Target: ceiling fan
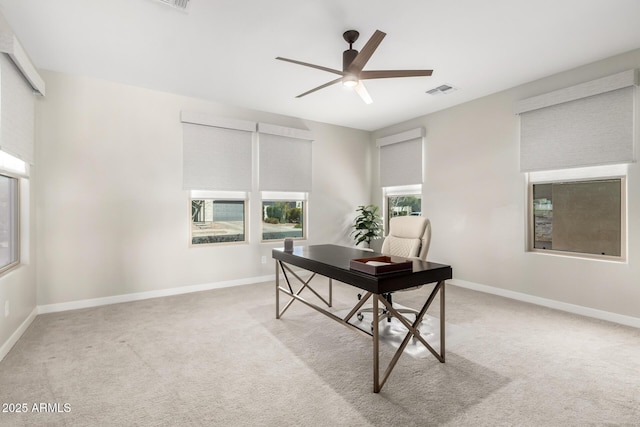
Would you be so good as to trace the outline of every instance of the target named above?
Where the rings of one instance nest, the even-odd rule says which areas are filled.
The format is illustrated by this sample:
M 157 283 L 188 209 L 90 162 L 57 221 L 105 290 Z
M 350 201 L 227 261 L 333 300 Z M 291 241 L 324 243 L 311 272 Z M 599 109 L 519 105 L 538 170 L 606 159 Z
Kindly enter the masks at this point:
M 372 100 L 362 82 L 362 80 L 372 79 L 405 77 L 428 76 L 432 75 L 433 70 L 386 70 L 368 71 L 362 70 L 386 35 L 384 32 L 377 30 L 359 52 L 352 47 L 353 43 L 358 39 L 359 35 L 358 31 L 352 30 L 344 32 L 343 37 L 350 47 L 343 52 L 343 67 L 342 71 L 326 67 L 281 57 L 277 57 L 276 59 L 317 69 L 340 75 L 341 77 L 319 86 L 297 96 L 299 98 L 339 82 L 342 82 L 344 86 L 353 88 L 358 93 L 365 103 L 370 104 Z

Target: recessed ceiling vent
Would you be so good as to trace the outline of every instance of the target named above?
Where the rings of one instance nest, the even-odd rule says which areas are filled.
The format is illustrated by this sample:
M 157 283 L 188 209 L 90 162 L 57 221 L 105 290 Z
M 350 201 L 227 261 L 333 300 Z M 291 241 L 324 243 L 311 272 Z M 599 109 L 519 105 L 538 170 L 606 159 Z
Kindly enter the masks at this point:
M 434 96 L 438 96 L 448 94 L 453 92 L 457 90 L 455 87 L 445 84 L 443 85 L 442 85 L 427 91 L 426 93 Z
M 186 11 L 189 4 L 190 0 L 155 0 L 158 1 L 164 4 L 172 7 L 176 9 Z

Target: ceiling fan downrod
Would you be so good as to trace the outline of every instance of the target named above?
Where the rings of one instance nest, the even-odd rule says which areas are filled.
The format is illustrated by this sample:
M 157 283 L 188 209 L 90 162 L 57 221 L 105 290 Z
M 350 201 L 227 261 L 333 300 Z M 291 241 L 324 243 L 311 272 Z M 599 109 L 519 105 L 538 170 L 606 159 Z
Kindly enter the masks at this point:
M 349 30 L 343 33 L 343 37 L 348 44 L 349 42 L 349 48 L 343 52 L 343 72 L 346 72 L 348 68 L 357 55 L 358 51 L 352 48 L 353 43 L 357 40 L 359 36 L 359 32 L 355 30 Z

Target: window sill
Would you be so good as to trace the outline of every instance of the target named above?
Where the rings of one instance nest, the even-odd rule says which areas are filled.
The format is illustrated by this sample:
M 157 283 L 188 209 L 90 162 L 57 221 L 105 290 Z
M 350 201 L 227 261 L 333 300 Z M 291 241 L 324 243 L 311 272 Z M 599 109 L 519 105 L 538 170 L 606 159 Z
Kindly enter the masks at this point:
M 625 256 L 613 256 L 579 253 L 575 252 L 561 251 L 549 249 L 529 249 L 525 253 L 547 256 L 567 258 L 584 260 L 605 262 L 619 264 L 629 264 Z

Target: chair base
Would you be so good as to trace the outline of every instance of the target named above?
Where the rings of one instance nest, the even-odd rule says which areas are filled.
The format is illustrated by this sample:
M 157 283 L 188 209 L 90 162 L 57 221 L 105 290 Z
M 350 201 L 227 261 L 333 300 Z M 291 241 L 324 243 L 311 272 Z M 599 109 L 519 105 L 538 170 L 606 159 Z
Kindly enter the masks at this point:
M 383 321 L 385 318 L 389 322 L 391 322 L 392 315 L 388 311 L 386 308 L 378 308 L 379 317 L 379 321 Z M 413 314 L 417 317 L 419 315 L 419 311 L 411 308 L 396 308 L 396 311 L 401 314 Z M 373 312 L 373 307 L 361 309 L 357 314 L 357 319 L 361 321 L 365 318 L 362 313 L 369 312 Z M 388 302 L 392 304 L 392 293 L 387 293 L 382 295 Z M 361 294 L 358 294 L 358 299 L 361 299 Z
M 379 309 L 379 321 L 386 319 L 390 322 L 390 320 L 393 316 L 385 309 Z M 410 308 L 396 308 L 396 311 L 402 314 L 413 314 L 417 316 L 419 313 L 418 311 Z M 369 312 L 373 312 L 373 308 L 364 308 L 359 312 L 357 314 L 357 318 L 362 321 L 364 317 L 361 313 Z

